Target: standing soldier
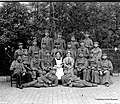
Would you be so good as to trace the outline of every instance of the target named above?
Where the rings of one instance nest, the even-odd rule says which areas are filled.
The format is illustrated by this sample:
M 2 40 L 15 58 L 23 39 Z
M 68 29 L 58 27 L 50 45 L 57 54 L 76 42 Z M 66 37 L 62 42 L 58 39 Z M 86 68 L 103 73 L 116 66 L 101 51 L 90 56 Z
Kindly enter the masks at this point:
M 35 40 L 33 40 L 33 45 L 29 47 L 29 55 L 31 60 L 34 56 L 34 52 L 36 51 L 39 51 L 39 47 L 37 45 L 37 41 Z
M 54 46 L 56 42 L 59 42 L 60 44 L 60 49 L 65 50 L 66 48 L 66 44 L 64 39 L 62 39 L 62 35 L 60 31 L 58 34 L 58 38 L 55 40 L 54 41 Z
M 93 42 L 89 37 L 89 33 L 87 31 L 85 34 L 84 44 L 85 42 L 85 47 L 89 49 L 90 51 L 93 46 Z
M 42 76 L 43 73 L 41 68 L 40 65 L 41 60 L 40 60 L 39 56 L 39 52 L 37 50 L 35 53 L 34 51 L 34 56 L 31 61 L 30 66 L 31 70 L 32 68 L 32 75 L 33 73 L 32 77 L 34 81 L 38 76 Z
M 42 44 L 45 43 L 46 43 L 46 48 L 49 52 L 50 51 L 53 49 L 53 42 L 52 38 L 49 37 L 49 33 L 48 30 L 45 30 L 45 36 L 46 37 L 42 38 L 41 42 L 41 46 L 42 48 Z
M 21 56 L 22 57 L 24 53 L 23 44 L 24 43 L 20 42 L 18 44 L 19 49 L 16 50 L 14 54 L 14 59 L 16 60 L 18 56 Z
M 48 52 L 46 45 L 46 43 L 42 43 L 41 50 L 39 50 L 39 57 L 42 61 L 46 55 L 47 50 Z
M 83 80 L 89 81 L 90 74 L 90 70 L 88 70 L 87 66 L 88 68 L 88 60 L 84 57 L 82 53 L 81 52 L 78 56 L 78 57 L 75 63 L 75 67 L 77 70 L 79 78 L 80 76 L 81 72 L 83 76 Z
M 76 57 L 76 50 L 72 48 L 72 46 L 70 42 L 67 44 L 67 48 L 65 53 L 67 54 L 69 50 L 71 52 L 71 56 L 75 61 Z
M 41 62 L 41 67 L 44 73 L 47 74 L 52 68 L 52 59 L 53 59 L 49 51 L 47 53 L 46 51 L 46 56 L 44 58 Z
M 60 42 L 56 41 L 55 43 L 55 47 L 56 48 L 52 49 L 51 53 L 52 57 L 55 57 L 55 53 L 59 51 L 60 53 L 61 51 L 61 55 L 64 56 L 64 52 L 60 47 Z
M 112 62 L 111 61 L 107 59 L 107 55 L 105 52 L 102 56 L 102 59 L 100 63 L 100 76 L 102 79 L 101 83 L 105 85 L 106 87 L 110 87 L 108 86 L 113 83 L 112 82 L 110 75 L 112 75 L 113 67 Z
M 89 52 L 88 48 L 85 47 L 84 41 L 81 41 L 80 44 L 80 48 L 78 48 L 77 53 L 77 57 L 79 53 L 82 53 L 86 59 L 87 58 L 89 57 Z
M 73 76 L 70 72 L 69 74 L 68 68 L 65 68 L 64 70 L 64 74 L 61 78 L 63 87 L 64 86 L 75 87 L 81 87 L 79 88 L 84 87 L 97 87 L 97 84 L 93 84 L 84 80 L 82 80 L 78 77 L 74 75 Z
M 76 41 L 74 36 L 71 37 L 71 43 L 70 41 L 71 45 L 71 46 L 73 50 L 77 50 L 79 47 L 79 43 Z
M 98 44 L 100 44 L 98 42 L 94 42 L 94 48 L 90 51 L 93 53 L 93 57 L 92 57 L 95 62 L 98 63 L 100 62 L 102 54 L 102 49 L 100 49 Z

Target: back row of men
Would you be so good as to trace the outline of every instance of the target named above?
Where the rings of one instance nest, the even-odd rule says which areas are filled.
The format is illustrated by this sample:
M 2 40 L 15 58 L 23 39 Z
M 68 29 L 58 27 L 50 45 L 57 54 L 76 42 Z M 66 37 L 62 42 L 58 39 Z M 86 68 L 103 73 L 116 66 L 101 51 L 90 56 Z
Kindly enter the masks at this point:
M 65 40 L 62 39 L 62 37 L 61 33 L 58 34 L 58 38 L 57 39 L 53 41 L 49 36 L 49 35 L 48 31 L 44 31 L 46 36 L 42 39 L 41 44 L 41 48 L 40 50 L 38 46 L 37 48 L 37 42 L 35 39 L 33 42 L 33 46 L 29 46 L 29 50 L 25 49 L 23 49 L 23 44 L 19 42 L 19 49 L 15 51 L 14 56 L 14 60 L 11 65 L 10 70 L 13 70 L 13 75 L 17 77 L 17 87 L 22 88 L 24 85 L 24 87 L 31 86 L 57 86 L 58 84 L 58 80 L 62 80 L 62 84 L 64 85 L 80 87 L 87 86 L 95 86 L 98 84 L 104 84 L 108 87 L 112 82 L 110 76 L 112 74 L 113 66 L 110 60 L 107 59 L 107 54 L 102 54 L 102 50 L 99 48 L 99 44 L 98 42 L 94 42 L 89 38 L 89 34 L 87 32 L 85 35 L 85 39 L 79 43 L 76 41 L 74 35 L 71 39 L 71 40 L 72 41 L 67 43 L 67 48 L 66 45 Z M 22 85 L 21 83 L 21 79 L 24 75 L 28 81 L 26 83 Z

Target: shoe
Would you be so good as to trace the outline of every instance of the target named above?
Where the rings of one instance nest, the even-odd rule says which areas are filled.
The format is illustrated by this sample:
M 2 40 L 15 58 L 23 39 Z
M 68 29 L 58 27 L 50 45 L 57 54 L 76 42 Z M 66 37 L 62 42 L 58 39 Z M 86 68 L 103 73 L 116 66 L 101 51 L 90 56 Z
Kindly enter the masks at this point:
M 109 87 L 109 84 L 107 83 L 104 85 L 107 87 Z
M 21 85 L 17 87 L 20 89 L 23 89 L 23 86 Z
M 72 83 L 68 85 L 70 86 L 68 87 L 72 87 Z
M 92 87 L 97 87 L 99 85 L 95 84 L 92 84 Z
M 44 87 L 48 87 L 48 85 L 47 84 L 43 84 Z

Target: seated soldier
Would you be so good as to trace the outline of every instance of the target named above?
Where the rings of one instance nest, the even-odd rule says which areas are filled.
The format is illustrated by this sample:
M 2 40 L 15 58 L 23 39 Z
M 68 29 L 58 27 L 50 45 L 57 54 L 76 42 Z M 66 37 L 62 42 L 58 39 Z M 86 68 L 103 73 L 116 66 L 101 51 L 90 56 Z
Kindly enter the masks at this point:
M 88 68 L 88 60 L 84 57 L 82 53 L 79 53 L 78 57 L 75 63 L 75 68 L 77 69 L 78 75 L 80 77 L 82 77 L 78 74 L 81 74 L 82 72 L 83 76 L 83 80 L 89 81 L 90 71 L 91 70 L 88 70 L 87 66 Z
M 71 56 L 71 52 L 69 51 L 68 51 L 65 58 L 63 60 L 64 67 L 67 67 L 69 72 L 72 74 L 74 74 L 74 60 Z
M 44 58 L 41 62 L 41 67 L 43 71 L 45 74 L 49 72 L 51 70 L 52 66 L 52 59 L 53 59 L 49 51 L 47 53 L 46 51 L 46 56 Z
M 103 84 L 107 87 L 110 87 L 108 86 L 113 83 L 112 82 L 110 75 L 111 75 L 113 70 L 113 66 L 111 61 L 107 59 L 107 54 L 105 53 L 103 54 L 102 55 L 102 60 L 101 60 L 99 68 L 100 68 L 100 74 L 101 80 L 101 84 Z
M 22 57 L 20 56 L 18 56 L 18 58 L 12 62 L 11 67 L 10 65 L 10 70 L 13 71 L 13 75 L 11 76 L 15 76 L 17 79 L 17 88 L 21 88 L 21 80 L 23 76 L 25 76 L 26 71 L 23 64 Z
M 38 51 L 35 51 L 34 56 L 32 59 L 30 65 L 31 70 L 32 69 L 33 76 L 32 77 L 34 81 L 38 76 L 42 76 L 43 74 L 42 70 L 40 66 L 40 64 L 41 60 L 40 60 Z
M 70 73 L 69 72 L 67 67 L 65 67 L 64 70 L 64 74 L 61 78 L 63 87 L 64 86 L 75 87 L 97 87 L 97 84 L 93 84 L 89 82 L 82 80 L 78 77 L 74 75 L 73 75 Z

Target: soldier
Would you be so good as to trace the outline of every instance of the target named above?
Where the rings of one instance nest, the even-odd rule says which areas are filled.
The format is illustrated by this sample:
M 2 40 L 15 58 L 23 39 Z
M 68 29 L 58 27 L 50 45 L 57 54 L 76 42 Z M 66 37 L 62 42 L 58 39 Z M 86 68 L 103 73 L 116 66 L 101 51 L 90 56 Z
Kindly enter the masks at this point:
M 88 48 L 85 47 L 84 41 L 81 41 L 80 44 L 80 48 L 78 48 L 77 53 L 77 57 L 79 53 L 82 53 L 86 59 L 87 58 L 89 57 L 89 52 Z
M 112 82 L 110 75 L 112 75 L 113 67 L 112 62 L 111 61 L 107 59 L 107 55 L 105 52 L 102 56 L 102 59 L 100 63 L 100 71 L 101 83 L 103 84 L 107 87 L 110 87 L 108 86 L 113 83 Z
M 32 75 L 33 73 L 32 77 L 34 81 L 38 76 L 42 76 L 43 74 L 42 70 L 40 66 L 41 61 L 39 57 L 39 53 L 38 55 L 39 52 L 37 50 L 35 53 L 34 51 L 34 56 L 31 61 L 30 66 L 31 70 L 32 68 Z
M 55 76 L 56 72 L 56 70 L 57 69 L 53 68 L 50 70 L 51 71 L 46 74 L 46 75 L 39 77 L 35 80 L 28 83 L 26 83 L 22 85 L 24 88 L 27 87 L 39 87 L 37 88 L 44 87 L 49 87 L 47 86 L 52 87 L 58 86 L 58 79 L 56 75 Z
M 102 50 L 100 49 L 98 44 L 100 44 L 98 42 L 94 42 L 94 48 L 90 51 L 93 53 L 93 57 L 92 57 L 95 62 L 99 63 L 101 59 L 102 54 Z
M 74 36 L 71 37 L 71 43 L 70 41 L 71 45 L 71 46 L 73 50 L 77 50 L 79 47 L 79 43 L 76 41 Z
M 65 58 L 63 60 L 64 67 L 67 67 L 69 72 L 73 74 L 74 74 L 74 60 L 71 56 L 71 52 L 69 51 L 68 51 Z
M 19 49 L 16 50 L 14 54 L 14 59 L 16 60 L 18 56 L 21 56 L 21 58 L 24 52 L 23 45 L 22 41 L 21 43 L 20 41 L 18 44 Z
M 41 46 L 42 48 L 42 44 L 45 43 L 46 43 L 46 48 L 49 52 L 50 51 L 53 49 L 53 42 L 52 38 L 49 37 L 49 33 L 48 30 L 45 30 L 45 36 L 46 37 L 42 38 L 41 42 Z
M 64 39 L 62 39 L 62 33 L 60 32 L 58 33 L 58 37 L 55 41 L 54 39 L 54 44 L 57 42 L 61 43 L 60 44 L 60 49 L 65 50 L 66 48 L 66 44 Z
M 16 60 L 13 61 L 10 67 L 10 70 L 13 71 L 12 77 L 13 76 L 15 76 L 17 80 L 17 86 L 15 87 L 19 88 L 23 88 L 21 86 L 22 83 L 21 82 L 22 77 L 25 76 L 26 71 L 22 62 L 22 57 L 20 56 L 18 56 Z
M 71 56 L 75 61 L 76 57 L 76 50 L 72 48 L 72 46 L 70 42 L 67 44 L 67 48 L 65 53 L 67 54 L 69 50 L 71 52 Z
M 64 51 L 60 48 L 60 44 L 57 40 L 55 43 L 55 47 L 56 48 L 52 49 L 51 53 L 52 57 L 55 57 L 55 53 L 59 51 L 59 53 L 60 51 L 63 58 L 64 54 Z
M 34 53 L 35 51 L 39 51 L 39 47 L 37 45 L 37 41 L 35 39 L 33 42 L 33 45 L 29 47 L 29 55 L 31 59 L 34 57 Z
M 39 57 L 42 61 L 46 55 L 47 50 L 48 51 L 46 47 L 46 43 L 42 43 L 41 51 L 40 49 L 39 52 Z
M 51 70 L 52 66 L 52 61 L 53 59 L 49 51 L 47 53 L 46 51 L 46 56 L 44 58 L 41 62 L 41 67 L 45 74 L 46 74 Z
M 61 78 L 63 87 L 64 86 L 75 87 L 81 87 L 79 88 L 84 87 L 97 87 L 97 84 L 93 84 L 89 82 L 82 80 L 76 76 L 71 74 L 70 72 L 69 74 L 68 68 L 64 68 L 64 74 Z
M 87 66 L 88 68 L 88 60 L 84 57 L 82 53 L 81 52 L 78 56 L 78 57 L 75 63 L 75 67 L 77 70 L 79 78 L 80 76 L 81 72 L 83 76 L 83 80 L 89 81 L 90 71 L 91 70 L 88 70 Z
M 89 37 L 89 33 L 87 31 L 85 34 L 84 44 L 85 42 L 85 47 L 89 49 L 90 50 L 91 50 L 93 46 L 93 42 Z

